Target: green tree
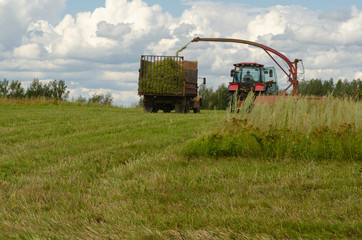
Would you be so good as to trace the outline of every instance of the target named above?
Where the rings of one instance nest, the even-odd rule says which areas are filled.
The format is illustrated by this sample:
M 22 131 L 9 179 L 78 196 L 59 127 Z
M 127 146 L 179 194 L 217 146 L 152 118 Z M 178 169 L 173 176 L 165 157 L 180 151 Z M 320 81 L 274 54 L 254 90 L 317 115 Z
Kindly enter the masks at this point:
M 3 97 L 7 97 L 8 93 L 8 90 L 9 82 L 6 78 L 2 81 L 0 81 L 0 96 Z
M 59 82 L 56 81 L 58 80 L 54 80 L 54 81 L 49 82 L 49 87 L 51 94 L 51 98 L 59 100 L 66 99 L 67 99 L 69 95 L 69 91 L 66 91 L 67 87 L 67 86 L 63 80 L 59 80 Z
M 310 82 L 310 86 L 309 95 L 320 96 L 324 95 L 323 94 L 323 87 L 322 80 L 320 79 L 312 79 Z
M 227 100 L 228 94 L 228 89 L 225 85 L 224 83 L 222 84 L 221 84 L 215 92 L 214 95 L 214 108 L 216 108 L 218 110 L 226 110 L 228 106 Z
M 8 97 L 11 98 L 20 99 L 25 98 L 25 91 L 23 87 L 22 88 L 22 83 L 19 81 L 12 81 L 8 89 Z
M 29 98 L 38 98 L 44 96 L 49 95 L 49 93 L 46 93 L 50 90 L 43 86 L 43 84 L 37 79 L 33 79 L 33 80 L 28 88 L 26 92 L 26 96 Z
M 49 99 L 63 100 L 64 99 L 68 98 L 69 94 L 69 91 L 66 91 L 67 87 L 64 81 L 62 80 L 59 81 L 55 80 L 51 81 L 47 84 L 45 83 L 41 83 L 38 79 L 34 79 L 30 85 L 26 92 L 26 96 L 29 98 L 34 98 L 45 97 Z
M 334 88 L 333 78 L 329 78 L 331 79 L 328 81 L 323 81 L 322 88 L 322 95 L 324 96 L 328 95 L 332 93 Z
M 199 88 L 199 95 L 202 96 L 202 104 L 201 109 L 212 109 L 212 96 L 213 92 L 212 88 L 208 88 L 204 85 L 201 85 Z
M 359 100 L 361 100 L 362 98 L 362 81 L 359 79 L 355 80 L 353 80 L 351 84 L 352 92 L 351 90 L 351 95 L 354 99 Z
M 93 95 L 90 99 L 89 97 L 88 103 L 93 104 L 98 104 L 104 106 L 111 106 L 113 101 L 113 96 L 112 98 L 111 93 L 107 93 L 106 95 L 102 94 L 93 94 Z
M 352 97 L 360 100 L 360 90 L 362 87 L 362 81 L 359 79 L 348 82 L 346 78 L 345 80 L 339 79 L 335 85 L 332 78 L 327 81 L 323 81 L 320 79 L 312 79 L 308 81 L 301 81 L 298 86 L 298 90 L 299 94 L 307 96 L 313 95 L 314 96 L 325 96 L 331 94 L 336 97 Z
M 87 101 L 87 100 L 84 96 L 83 98 L 80 94 L 79 98 L 78 96 L 76 100 L 75 98 L 75 102 L 78 103 L 86 103 Z
M 340 97 L 342 97 L 344 94 L 344 85 L 341 79 L 339 79 L 336 84 L 335 88 L 334 89 L 333 96 Z
M 102 103 L 103 106 L 111 106 L 113 101 L 113 97 L 112 97 L 111 93 L 107 93 L 104 97 Z
M 227 107 L 227 102 L 228 88 L 224 85 L 226 84 L 221 84 L 215 92 L 212 87 L 208 88 L 204 85 L 202 85 L 199 89 L 199 95 L 203 97 L 202 100 L 202 104 L 201 109 L 210 109 L 225 110 Z

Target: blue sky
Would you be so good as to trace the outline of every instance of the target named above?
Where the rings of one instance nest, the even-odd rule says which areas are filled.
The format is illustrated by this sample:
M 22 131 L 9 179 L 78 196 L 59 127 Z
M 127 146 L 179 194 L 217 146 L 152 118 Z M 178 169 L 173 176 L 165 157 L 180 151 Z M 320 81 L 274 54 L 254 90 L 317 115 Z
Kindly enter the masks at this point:
M 328 12 L 342 10 L 349 10 L 350 6 L 353 5 L 357 6 L 360 9 L 362 9 L 362 0 L 238 0 L 240 1 L 233 0 L 210 0 L 216 2 L 221 2 L 229 4 L 238 3 L 245 4 L 246 7 L 262 7 L 262 8 L 274 6 L 278 4 L 283 5 L 298 5 L 309 8 L 309 9 L 324 12 Z M 106 0 L 67 0 L 67 7 L 63 14 L 71 14 L 73 15 L 79 12 L 86 11 L 92 11 L 98 7 L 104 6 Z M 145 0 L 150 5 L 159 4 L 166 11 L 170 13 L 175 17 L 179 17 L 185 9 L 189 8 L 188 1 L 176 0 Z

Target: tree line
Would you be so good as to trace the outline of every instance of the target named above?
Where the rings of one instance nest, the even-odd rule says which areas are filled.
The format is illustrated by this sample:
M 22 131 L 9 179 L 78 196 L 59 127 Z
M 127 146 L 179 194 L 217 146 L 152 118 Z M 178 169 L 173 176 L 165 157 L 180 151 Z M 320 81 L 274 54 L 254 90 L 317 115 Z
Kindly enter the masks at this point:
M 69 96 L 70 91 L 67 91 L 67 86 L 63 80 L 53 80 L 47 83 L 42 83 L 40 80 L 36 79 L 33 80 L 27 89 L 23 89 L 22 82 L 16 80 L 10 81 L 5 79 L 2 81 L 0 81 L 0 98 L 15 99 L 25 99 L 40 98 L 44 98 L 52 100 L 67 100 Z M 85 104 L 96 104 L 104 106 L 110 106 L 113 102 L 113 98 L 110 93 L 106 94 L 93 94 L 93 96 L 87 99 L 87 98 L 80 96 L 74 100 L 75 102 Z
M 92 97 L 88 98 L 82 97 L 81 95 L 74 100 L 74 102 L 82 104 L 95 104 L 105 106 L 111 106 L 113 102 L 113 98 L 110 92 L 106 94 L 93 94 Z
M 298 87 L 298 93 L 304 96 L 325 96 L 330 94 L 336 97 L 350 97 L 355 98 L 359 100 L 361 99 L 362 85 L 362 81 L 359 79 L 348 82 L 347 80 L 343 80 L 339 79 L 335 85 L 332 78 L 330 80 L 312 79 L 308 81 L 303 81 L 299 82 Z
M 332 95 L 336 97 L 349 97 L 353 98 L 357 100 L 361 100 L 362 96 L 362 82 L 360 79 L 354 80 L 350 82 L 346 80 L 339 80 L 335 84 L 332 78 L 330 80 L 312 79 L 308 81 L 303 81 L 299 82 L 298 89 L 298 93 L 303 96 L 323 96 Z M 215 91 L 212 87 L 209 88 L 202 84 L 199 88 L 199 95 L 203 97 L 202 101 L 202 105 L 201 109 L 209 109 L 224 110 L 228 108 L 227 98 L 228 92 L 228 88 L 225 84 L 221 84 Z
M 202 96 L 202 102 L 201 109 L 210 109 L 223 110 L 227 109 L 228 105 L 227 101 L 228 91 L 228 87 L 224 84 L 222 84 L 214 91 L 212 87 L 208 88 L 204 84 L 199 87 L 199 95 Z
M 18 99 L 33 98 L 39 98 L 44 97 L 48 99 L 65 100 L 69 97 L 69 91 L 67 91 L 67 86 L 63 80 L 54 80 L 47 83 L 43 83 L 36 79 L 33 80 L 27 89 L 24 89 L 20 81 L 9 81 L 6 79 L 0 82 L 0 98 Z M 362 81 L 359 79 L 351 81 L 343 80 L 338 80 L 335 84 L 332 78 L 330 80 L 312 79 L 308 81 L 301 81 L 298 85 L 298 93 L 303 96 L 325 96 L 330 94 L 336 97 L 350 97 L 361 101 L 362 93 Z M 221 84 L 215 91 L 212 87 L 209 88 L 202 84 L 199 89 L 199 95 L 203 97 L 201 109 L 208 109 L 225 110 L 228 106 L 227 100 L 228 92 L 228 88 L 225 84 Z M 83 104 L 98 104 L 104 106 L 111 106 L 113 102 L 113 96 L 109 93 L 107 94 L 95 94 L 91 97 L 87 98 L 80 96 L 72 101 Z
M 44 97 L 48 99 L 63 100 L 67 99 L 70 91 L 66 91 L 67 87 L 63 80 L 54 80 L 47 83 L 41 83 L 38 79 L 34 79 L 26 90 L 23 87 L 21 81 L 11 81 L 11 82 L 6 79 L 2 80 L 4 81 L 0 81 L 0 97 L 5 98 L 14 99 L 37 98 Z

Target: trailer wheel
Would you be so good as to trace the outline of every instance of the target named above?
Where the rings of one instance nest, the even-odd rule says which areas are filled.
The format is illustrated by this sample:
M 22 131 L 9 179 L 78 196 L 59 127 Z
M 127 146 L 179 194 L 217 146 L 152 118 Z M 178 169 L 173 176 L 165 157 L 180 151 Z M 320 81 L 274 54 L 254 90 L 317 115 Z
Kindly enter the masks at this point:
M 159 109 L 157 106 L 153 106 L 152 111 L 152 113 L 157 113 Z
M 144 112 L 147 113 L 151 113 L 153 111 L 153 107 L 152 104 L 144 104 Z
M 191 105 L 190 100 L 187 100 L 185 107 L 185 113 L 190 113 Z
M 167 104 L 165 105 L 164 105 L 162 109 L 164 113 L 168 113 L 172 111 L 174 108 L 175 107 L 171 104 Z
M 176 103 L 175 108 L 176 113 L 185 113 L 185 105 L 183 104 L 177 104 Z

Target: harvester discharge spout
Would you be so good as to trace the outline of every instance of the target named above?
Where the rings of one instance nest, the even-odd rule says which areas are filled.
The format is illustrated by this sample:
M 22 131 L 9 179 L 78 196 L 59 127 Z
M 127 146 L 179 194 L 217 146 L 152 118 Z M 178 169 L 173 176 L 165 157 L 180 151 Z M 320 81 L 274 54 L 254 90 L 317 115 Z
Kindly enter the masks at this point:
M 288 59 L 285 55 L 276 50 L 262 44 L 250 41 L 238 39 L 224 38 L 205 38 L 195 37 L 191 42 L 207 41 L 216 42 L 225 42 L 238 43 L 250 45 L 261 48 L 267 53 L 283 72 L 285 73 L 289 80 L 290 84 L 286 89 L 282 91 L 280 95 L 284 95 L 287 90 L 292 86 L 293 86 L 292 95 L 296 95 L 297 93 L 298 79 L 298 72 L 297 74 L 298 68 L 298 62 L 303 61 L 300 59 L 295 59 L 293 62 Z M 287 64 L 288 68 L 286 71 L 275 59 L 271 54 L 272 53 L 278 56 Z

